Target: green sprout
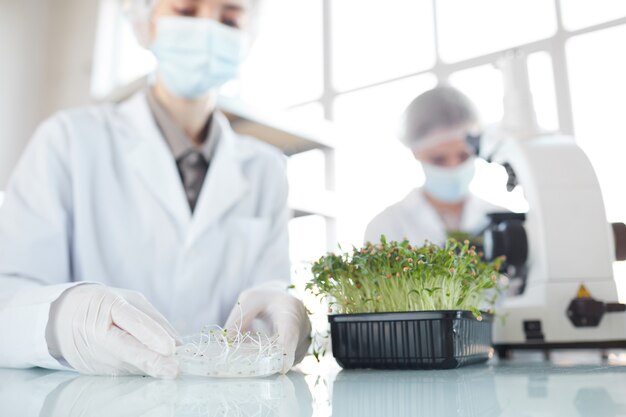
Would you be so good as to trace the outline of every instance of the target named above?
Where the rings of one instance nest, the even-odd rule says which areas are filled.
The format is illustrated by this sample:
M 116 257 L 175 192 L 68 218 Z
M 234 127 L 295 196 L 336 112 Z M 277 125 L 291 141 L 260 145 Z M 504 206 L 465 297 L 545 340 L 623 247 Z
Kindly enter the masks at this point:
M 348 314 L 372 312 L 392 312 L 438 310 L 469 310 L 481 321 L 480 309 L 488 306 L 488 311 L 493 312 L 493 306 L 500 289 L 498 285 L 499 272 L 503 257 L 489 263 L 482 260 L 480 253 L 466 240 L 462 243 L 450 238 L 443 247 L 428 243 L 420 247 L 413 246 L 406 240 L 399 242 L 387 242 L 385 237 L 381 236 L 380 244 L 367 243 L 363 248 L 353 248 L 352 253 L 326 254 L 311 266 L 313 277 L 307 284 L 306 289 L 316 296 L 329 302 L 329 312 Z

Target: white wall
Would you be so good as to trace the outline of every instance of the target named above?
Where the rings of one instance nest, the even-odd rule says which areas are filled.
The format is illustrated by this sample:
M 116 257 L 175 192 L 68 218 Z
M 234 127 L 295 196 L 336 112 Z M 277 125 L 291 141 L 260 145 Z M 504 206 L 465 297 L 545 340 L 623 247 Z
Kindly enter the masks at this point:
M 43 112 L 40 92 L 44 90 L 44 77 L 45 73 L 42 69 L 46 62 L 44 41 L 49 23 L 47 17 L 49 3 L 44 1 L 30 0 L 0 0 L 0 54 L 3 62 L 0 68 L 0 189 L 4 188 L 9 173 L 27 138 L 40 118 Z
M 9 176 L 24 146 L 41 120 L 59 109 L 89 103 L 89 92 L 93 44 L 96 26 L 97 0 L 0 0 L 0 55 L 2 62 L 0 66 L 0 190 L 4 189 Z

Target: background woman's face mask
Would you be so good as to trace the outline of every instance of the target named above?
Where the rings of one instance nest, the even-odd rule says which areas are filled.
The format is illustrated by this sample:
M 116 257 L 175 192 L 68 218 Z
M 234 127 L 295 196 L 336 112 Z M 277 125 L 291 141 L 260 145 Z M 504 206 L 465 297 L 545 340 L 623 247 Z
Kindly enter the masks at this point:
M 190 99 L 199 97 L 220 86 L 226 82 L 237 77 L 244 57 L 247 51 L 248 41 L 246 34 L 240 30 L 223 24 L 211 19 L 167 16 L 159 18 L 156 25 L 156 37 L 150 48 L 156 57 L 158 66 L 157 71 L 168 90 L 178 97 Z
M 425 181 L 424 188 L 429 195 L 438 200 L 449 203 L 454 203 L 462 201 L 469 193 L 469 186 L 475 174 L 475 157 L 472 156 L 459 165 L 454 167 L 443 167 L 428 163 L 422 163 L 425 176 Z

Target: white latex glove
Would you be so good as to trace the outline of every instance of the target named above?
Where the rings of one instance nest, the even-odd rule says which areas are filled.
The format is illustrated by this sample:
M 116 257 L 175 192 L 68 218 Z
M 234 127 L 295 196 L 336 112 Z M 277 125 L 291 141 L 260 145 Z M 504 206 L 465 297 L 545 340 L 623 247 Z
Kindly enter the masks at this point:
M 56 358 L 65 362 L 80 373 L 98 375 L 145 374 L 155 377 L 166 378 L 175 378 L 178 372 L 178 365 L 173 356 L 176 342 L 179 338 L 175 331 L 162 315 L 139 293 L 133 291 L 110 288 L 101 285 L 87 284 L 73 287 L 65 291 L 52 305 L 46 336 L 51 354 Z
M 272 335 L 278 334 L 278 342 L 283 347 L 284 356 L 282 373 L 288 372 L 291 367 L 301 361 L 306 354 L 311 341 L 311 325 L 305 308 L 302 302 L 289 294 L 284 290 L 267 287 L 258 287 L 243 291 L 240 295 L 238 303 L 231 312 L 224 328 L 231 329 L 240 327 L 242 332 L 254 331 L 253 320 L 258 319 L 268 328 Z

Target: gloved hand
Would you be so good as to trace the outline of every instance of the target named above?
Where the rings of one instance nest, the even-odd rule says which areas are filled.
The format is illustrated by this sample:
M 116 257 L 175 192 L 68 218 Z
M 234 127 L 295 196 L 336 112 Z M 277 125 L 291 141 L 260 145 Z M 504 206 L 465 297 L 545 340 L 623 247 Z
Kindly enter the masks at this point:
M 311 342 L 311 325 L 305 308 L 302 302 L 289 294 L 284 290 L 265 286 L 244 290 L 240 295 L 238 303 L 231 312 L 224 328 L 231 329 L 240 327 L 242 332 L 258 330 L 252 327 L 255 319 L 261 320 L 268 329 L 272 335 L 278 334 L 278 343 L 283 347 L 284 357 L 282 373 L 288 372 L 291 367 L 301 361 L 305 355 Z
M 65 362 L 80 373 L 103 375 L 146 374 L 154 377 L 175 378 L 178 372 L 178 365 L 173 356 L 176 342 L 180 340 L 175 331 L 163 316 L 139 293 L 133 291 L 110 288 L 95 284 L 84 284 L 67 289 L 52 305 L 46 335 L 50 352 L 56 358 Z

